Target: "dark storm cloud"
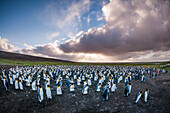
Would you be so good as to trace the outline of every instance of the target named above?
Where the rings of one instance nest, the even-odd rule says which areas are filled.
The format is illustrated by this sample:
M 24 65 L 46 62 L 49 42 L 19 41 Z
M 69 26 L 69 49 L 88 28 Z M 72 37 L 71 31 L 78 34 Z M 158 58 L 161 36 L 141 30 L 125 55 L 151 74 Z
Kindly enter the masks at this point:
M 170 1 L 162 2 L 156 0 L 150 1 L 145 0 L 137 1 L 137 0 L 127 2 L 127 1 L 124 2 L 116 0 L 115 1 L 111 1 L 108 5 L 104 6 L 103 11 L 106 21 L 106 25 L 101 28 L 92 28 L 81 37 L 77 40 L 72 40 L 63 44 L 58 47 L 65 52 L 74 52 L 95 53 L 99 53 L 107 55 L 114 55 L 118 57 L 123 54 L 122 58 L 129 58 L 135 55 L 133 53 L 149 51 L 151 50 L 154 51 L 166 51 L 170 50 L 170 12 L 169 14 L 170 8 Z M 119 7 L 115 6 L 119 4 Z
M 22 53 L 26 53 L 32 55 L 39 55 L 43 56 L 42 55 L 46 57 L 50 57 L 62 59 L 61 58 L 64 60 L 75 60 L 73 59 L 77 57 L 74 55 L 65 54 L 61 53 L 62 52 L 58 49 L 55 49 L 58 47 L 54 44 L 49 43 L 49 44 L 42 45 L 38 45 L 33 48 L 22 49 L 20 52 Z

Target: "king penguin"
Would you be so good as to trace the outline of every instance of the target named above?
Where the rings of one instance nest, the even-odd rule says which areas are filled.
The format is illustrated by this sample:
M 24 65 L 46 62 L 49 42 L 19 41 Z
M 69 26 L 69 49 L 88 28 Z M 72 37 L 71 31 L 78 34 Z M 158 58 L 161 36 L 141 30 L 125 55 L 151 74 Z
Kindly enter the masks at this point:
M 133 84 L 129 83 L 129 88 L 128 95 L 130 95 L 132 87 L 132 85 Z
M 148 102 L 147 101 L 149 97 L 149 89 L 146 89 L 144 97 L 145 97 L 144 102 Z
M 130 87 L 129 83 L 125 86 L 124 95 L 126 98 L 129 94 L 129 85 Z
M 116 88 L 117 88 L 115 83 L 114 83 L 111 88 L 111 92 L 115 92 Z
M 82 92 L 84 95 L 88 93 L 88 84 L 84 85 Z
M 109 94 L 109 86 L 106 86 L 108 87 L 104 90 L 103 94 L 103 98 L 104 102 L 106 100 L 108 100 Z
M 101 83 L 98 83 L 96 87 L 96 91 L 99 92 L 101 87 Z
M 79 80 L 81 79 L 77 79 L 77 85 L 79 86 L 81 81 Z
M 70 92 L 73 92 L 74 90 L 74 84 L 71 84 L 70 87 Z
M 88 85 L 90 85 L 91 87 L 92 83 L 90 78 L 89 77 L 87 83 L 88 81 Z
M 138 102 L 142 95 L 142 91 L 139 91 L 136 96 L 135 103 L 134 101 L 135 104 L 138 103 Z
M 15 89 L 19 89 L 18 79 L 15 79 Z
M 9 92 L 9 85 L 7 80 L 4 76 L 3 79 L 4 86 L 7 92 L 8 90 Z
M 46 94 L 48 99 L 52 99 L 51 91 L 50 86 L 51 85 L 47 85 L 46 90 Z
M 43 89 L 41 85 L 40 85 L 38 89 L 38 101 L 41 102 L 42 102 L 44 98 L 43 95 Z
M 13 79 L 11 75 L 10 78 L 10 84 L 13 85 Z
M 32 84 L 32 90 L 35 91 L 37 90 L 36 81 L 35 79 L 34 82 Z
M 60 86 L 57 86 L 57 95 L 62 95 L 62 91 Z
M 19 86 L 20 90 L 23 90 L 23 85 L 21 80 L 19 80 Z
M 144 75 L 142 75 L 141 82 L 145 82 L 145 78 L 146 79 Z

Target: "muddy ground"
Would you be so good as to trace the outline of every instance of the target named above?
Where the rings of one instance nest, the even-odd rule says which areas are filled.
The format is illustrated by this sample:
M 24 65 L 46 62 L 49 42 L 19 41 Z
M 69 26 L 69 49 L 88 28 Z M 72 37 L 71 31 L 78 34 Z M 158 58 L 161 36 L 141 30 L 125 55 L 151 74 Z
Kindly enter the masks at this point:
M 158 75 L 157 80 L 151 78 L 150 79 L 148 74 L 146 77 L 146 81 L 147 82 L 143 83 L 139 80 L 135 81 L 136 80 L 132 80 L 132 90 L 131 94 L 127 97 L 124 97 L 123 92 L 124 94 L 124 84 L 122 80 L 122 82 L 118 84 L 118 87 L 115 93 L 110 93 L 109 100 L 107 101 L 103 101 L 102 98 L 101 92 L 95 92 L 95 88 L 97 83 L 93 81 L 91 86 L 89 87 L 89 91 L 88 95 L 83 95 L 82 92 L 82 85 L 80 86 L 75 85 L 75 91 L 74 93 L 70 93 L 68 88 L 65 87 L 65 80 L 63 80 L 63 95 L 59 96 L 56 95 L 55 84 L 54 80 L 52 83 L 52 100 L 48 100 L 45 95 L 45 97 L 42 103 L 39 103 L 37 97 L 37 92 L 33 92 L 30 87 L 24 87 L 24 91 L 14 90 L 14 86 L 10 86 L 10 92 L 6 92 L 3 85 L 2 81 L 0 81 L 0 113 L 8 113 L 25 112 L 48 113 L 66 113 L 71 112 L 69 113 L 78 112 L 82 112 L 86 113 L 91 112 L 118 112 L 123 113 L 127 112 L 132 113 L 148 113 L 146 112 L 153 113 L 170 113 L 170 75 L 168 74 L 163 74 L 159 76 Z M 150 91 L 150 96 L 148 102 L 146 103 L 143 102 L 144 98 L 143 96 L 139 101 L 137 105 L 133 103 L 137 93 L 137 92 L 141 90 L 144 92 L 147 87 Z M 1 68 L 5 66 L 1 66 L 0 68 Z M 8 68 L 8 66 L 4 67 Z

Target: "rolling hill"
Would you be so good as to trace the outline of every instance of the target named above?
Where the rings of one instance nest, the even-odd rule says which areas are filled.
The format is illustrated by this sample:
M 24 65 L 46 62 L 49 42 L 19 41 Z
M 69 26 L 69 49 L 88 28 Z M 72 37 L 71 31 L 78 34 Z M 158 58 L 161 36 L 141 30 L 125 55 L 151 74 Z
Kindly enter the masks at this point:
M 10 52 L 0 51 L 0 59 L 16 60 L 19 61 L 41 61 L 56 62 L 72 62 L 70 61 L 63 60 L 57 59 L 47 58 L 35 56 L 28 55 L 24 54 L 14 53 Z

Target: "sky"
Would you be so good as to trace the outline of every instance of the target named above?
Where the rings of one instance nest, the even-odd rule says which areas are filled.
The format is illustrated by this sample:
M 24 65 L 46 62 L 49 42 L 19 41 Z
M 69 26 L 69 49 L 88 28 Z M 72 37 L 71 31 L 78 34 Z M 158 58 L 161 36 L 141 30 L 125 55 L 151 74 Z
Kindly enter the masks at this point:
M 0 0 L 0 50 L 5 51 L 38 56 L 81 62 L 143 62 L 166 61 L 170 60 L 170 0 Z

